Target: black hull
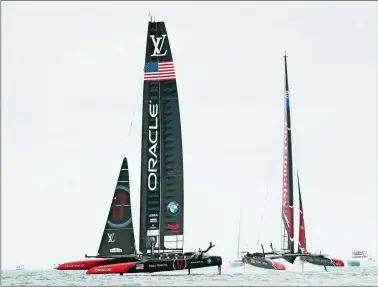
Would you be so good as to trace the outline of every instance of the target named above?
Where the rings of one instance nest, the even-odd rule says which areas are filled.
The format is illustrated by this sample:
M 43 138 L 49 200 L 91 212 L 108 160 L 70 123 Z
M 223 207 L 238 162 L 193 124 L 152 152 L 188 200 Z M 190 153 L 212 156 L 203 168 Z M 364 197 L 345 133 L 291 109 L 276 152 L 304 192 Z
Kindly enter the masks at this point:
M 222 264 L 222 258 L 219 256 L 210 256 L 205 258 L 199 259 L 194 258 L 180 259 L 143 259 L 137 262 L 121 263 L 115 264 L 103 265 L 89 269 L 86 274 L 121 274 L 150 273 L 171 271 L 188 270 L 200 268 L 213 267 L 215 266 L 220 267 Z
M 135 257 L 122 257 L 120 258 L 109 258 L 105 259 L 105 261 L 100 265 L 108 265 L 112 264 L 125 263 L 136 262 L 141 260 Z
M 257 257 L 245 256 L 243 259 L 244 262 L 255 267 L 266 269 L 277 270 L 286 270 L 286 267 L 282 264 L 274 261 L 268 258 L 264 257 Z
M 343 266 L 345 265 L 340 263 L 339 264 L 340 260 L 333 259 L 326 257 L 322 255 L 309 255 L 307 256 L 301 256 L 300 258 L 302 262 L 306 262 L 314 265 L 325 266 L 333 267 L 334 266 Z

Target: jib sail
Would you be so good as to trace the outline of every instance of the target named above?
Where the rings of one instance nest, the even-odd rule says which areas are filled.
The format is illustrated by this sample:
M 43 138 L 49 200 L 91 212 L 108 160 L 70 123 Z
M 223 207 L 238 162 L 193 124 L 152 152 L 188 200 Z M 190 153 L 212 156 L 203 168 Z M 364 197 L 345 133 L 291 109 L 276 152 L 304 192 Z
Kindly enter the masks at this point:
M 108 256 L 134 254 L 136 253 L 134 233 L 132 218 L 130 194 L 129 174 L 127 158 L 124 157 L 110 208 L 103 234 L 99 249 L 98 250 L 98 256 Z
M 156 252 L 183 250 L 183 224 L 184 206 L 182 145 L 181 128 L 176 76 L 172 55 L 167 32 L 164 22 L 149 22 L 148 28 L 144 75 L 142 134 L 141 163 L 141 186 L 140 209 L 140 251 L 145 254 L 151 249 L 151 237 L 154 241 Z
M 306 254 L 307 252 L 306 240 L 305 225 L 304 218 L 302 201 L 301 194 L 299 178 L 299 175 L 297 171 L 298 192 L 299 194 L 299 221 L 298 248 L 298 253 Z

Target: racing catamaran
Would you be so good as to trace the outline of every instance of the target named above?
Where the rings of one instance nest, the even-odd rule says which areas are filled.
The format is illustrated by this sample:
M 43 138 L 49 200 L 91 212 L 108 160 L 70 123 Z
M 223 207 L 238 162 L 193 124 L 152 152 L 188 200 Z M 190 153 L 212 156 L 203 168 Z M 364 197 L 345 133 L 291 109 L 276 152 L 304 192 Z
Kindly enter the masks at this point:
M 174 64 L 166 27 L 164 22 L 156 22 L 151 20 L 148 27 L 144 74 L 143 110 L 142 121 L 140 214 L 139 248 L 142 254 L 137 262 L 127 262 L 95 267 L 88 270 L 86 274 L 114 274 L 169 271 L 188 269 L 188 273 L 193 269 L 214 266 L 218 266 L 218 273 L 221 269 L 222 261 L 221 256 L 210 256 L 207 252 L 215 246 L 211 244 L 205 251 L 191 252 L 183 252 L 184 240 L 184 195 L 182 138 L 178 94 Z
M 295 253 L 294 246 L 294 197 L 293 164 L 292 139 L 289 88 L 287 66 L 287 57 L 285 52 L 284 60 L 285 62 L 285 96 L 284 119 L 284 141 L 283 164 L 283 180 L 282 203 L 282 216 L 283 232 L 281 244 L 281 251 L 277 251 L 270 245 L 272 251 L 265 253 L 263 245 L 261 245 L 262 249 L 262 253 L 247 253 L 244 257 L 245 262 L 253 266 L 267 269 L 286 270 L 286 266 L 280 262 L 273 260 L 282 258 L 293 265 L 296 258 L 300 257 L 303 262 L 305 261 L 316 265 L 327 266 L 344 266 L 344 263 L 338 259 L 332 259 L 325 255 L 308 253 L 306 247 L 306 243 L 302 201 L 301 196 L 299 182 L 299 175 L 297 175 L 299 196 L 300 210 L 299 244 L 297 253 Z
M 139 253 L 136 252 L 131 212 L 129 177 L 126 157 L 124 159 L 97 256 L 86 256 L 94 259 L 65 263 L 56 268 L 60 270 L 87 270 L 87 274 L 116 274 L 170 271 L 187 269 L 189 274 L 191 269 L 216 266 L 221 273 L 222 258 L 218 256 L 212 256 L 207 253 L 214 246 L 210 241 L 210 246 L 204 252 L 200 249 L 196 252 L 183 252 L 184 240 L 184 198 L 182 141 L 179 104 L 175 69 L 167 32 L 164 22 L 154 22 L 152 16 L 148 26 L 144 73 L 141 161 L 140 220 Z

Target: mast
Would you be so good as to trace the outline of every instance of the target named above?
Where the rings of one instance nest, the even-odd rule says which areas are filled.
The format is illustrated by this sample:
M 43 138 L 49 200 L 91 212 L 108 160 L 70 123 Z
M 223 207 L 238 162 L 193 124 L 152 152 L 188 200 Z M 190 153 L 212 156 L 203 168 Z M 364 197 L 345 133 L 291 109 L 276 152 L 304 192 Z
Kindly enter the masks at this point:
M 282 245 L 283 251 L 294 253 L 294 220 L 293 211 L 294 207 L 293 188 L 293 171 L 292 148 L 291 122 L 290 113 L 290 103 L 289 88 L 287 66 L 287 56 L 285 51 L 284 61 L 285 59 L 285 109 L 284 132 L 284 154 L 283 163 L 283 187 L 282 210 L 282 217 L 284 228 L 284 233 L 282 241 Z
M 239 223 L 238 237 L 237 252 L 237 258 L 239 258 L 240 254 L 240 241 L 241 225 L 241 210 L 240 208 Z
M 141 186 L 140 209 L 140 251 L 145 254 L 152 251 L 152 239 L 154 243 L 154 250 L 158 253 L 167 251 L 176 252 L 183 251 L 183 220 L 184 208 L 183 173 L 182 145 L 180 115 L 175 70 L 167 32 L 164 22 L 156 22 L 150 21 L 148 27 L 144 76 L 142 135 L 141 162 Z

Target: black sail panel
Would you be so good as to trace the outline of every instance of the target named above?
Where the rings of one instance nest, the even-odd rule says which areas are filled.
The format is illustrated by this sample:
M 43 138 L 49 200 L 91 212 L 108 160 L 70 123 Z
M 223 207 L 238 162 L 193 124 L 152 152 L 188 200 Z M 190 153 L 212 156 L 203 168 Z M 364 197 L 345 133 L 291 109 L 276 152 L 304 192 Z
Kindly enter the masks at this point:
M 134 254 L 136 253 L 134 233 L 132 219 L 130 195 L 129 174 L 127 159 L 126 156 L 123 160 L 117 183 L 110 208 L 105 227 L 98 252 L 98 256 L 106 256 Z
M 141 176 L 140 229 L 140 250 L 146 254 L 152 236 L 156 241 L 155 250 L 166 250 L 170 249 L 183 250 L 183 212 L 184 208 L 183 195 L 183 170 L 182 149 L 181 128 L 175 70 L 167 32 L 164 22 L 150 22 L 148 28 L 144 76 L 143 111 L 142 129 Z

